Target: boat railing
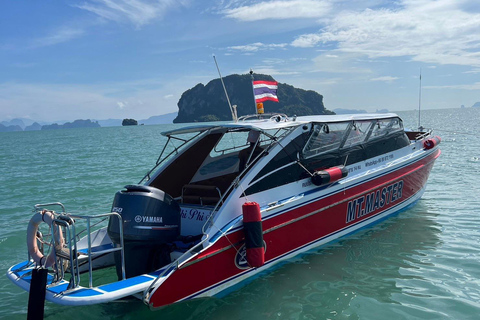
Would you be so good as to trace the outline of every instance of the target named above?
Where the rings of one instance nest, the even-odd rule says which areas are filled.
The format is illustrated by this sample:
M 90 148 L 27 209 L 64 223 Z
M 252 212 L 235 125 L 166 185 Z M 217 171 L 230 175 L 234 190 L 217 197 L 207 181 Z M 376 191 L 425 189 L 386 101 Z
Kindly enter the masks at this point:
M 116 252 L 120 252 L 121 262 L 122 279 L 126 280 L 123 234 L 123 222 L 120 214 L 115 212 L 93 215 L 83 215 L 67 213 L 63 204 L 58 202 L 54 203 L 39 204 L 35 205 L 35 212 L 39 212 L 46 208 L 54 206 L 58 206 L 62 208 L 62 213 L 55 213 L 55 218 L 52 223 L 51 230 L 50 250 L 52 250 L 55 258 L 55 263 L 53 267 L 54 277 L 52 284 L 58 283 L 63 280 L 66 272 L 71 274 L 67 288 L 64 292 L 70 291 L 79 287 L 81 270 L 78 263 L 88 264 L 89 288 L 93 288 L 93 265 L 92 260 L 94 257 Z M 109 218 L 119 223 L 120 245 L 115 247 L 92 251 L 92 228 Z M 87 245 L 86 252 L 79 252 L 77 243 L 80 239 L 79 235 L 86 231 Z M 79 232 L 76 231 L 76 226 L 80 221 L 84 221 L 86 225 L 84 229 Z M 59 236 L 53 236 L 56 234 L 55 230 L 61 231 L 62 241 Z M 31 261 L 31 257 L 29 253 L 27 261 Z
M 242 116 L 238 118 L 238 121 L 259 120 L 271 120 L 277 122 L 286 122 L 290 120 L 288 116 L 286 114 L 276 113 L 266 113 L 264 114 L 255 114 Z
M 80 271 L 78 263 L 82 255 L 78 252 L 77 243 L 77 234 L 75 231 L 75 220 L 85 220 L 86 224 L 87 242 L 87 248 L 86 257 L 88 265 L 89 283 L 89 287 L 93 288 L 93 268 L 92 259 L 94 256 L 112 253 L 118 251 L 120 252 L 121 258 L 122 279 L 126 280 L 125 269 L 124 244 L 123 239 L 123 223 L 120 214 L 114 212 L 95 215 L 81 215 L 73 214 L 61 215 L 53 222 L 63 227 L 66 231 L 68 237 L 66 237 L 67 240 L 66 245 L 69 250 L 68 261 L 69 261 L 71 277 L 70 284 L 68 289 L 74 289 L 78 287 L 80 283 Z M 118 221 L 120 233 L 120 246 L 112 248 L 92 252 L 92 241 L 91 237 L 92 231 L 92 221 L 97 219 L 112 218 L 112 217 Z M 59 257 L 64 259 L 66 257 Z
M 405 132 L 410 140 L 418 141 L 421 140 L 425 139 L 431 136 L 433 132 L 433 130 L 431 129 L 426 129 L 420 128 L 419 131 L 405 131 Z
M 38 212 L 42 210 L 41 209 L 54 206 L 58 206 L 62 208 L 62 213 L 65 214 L 66 212 L 65 206 L 62 203 L 58 202 L 51 202 L 53 203 L 40 204 L 36 204 L 34 207 L 34 212 Z

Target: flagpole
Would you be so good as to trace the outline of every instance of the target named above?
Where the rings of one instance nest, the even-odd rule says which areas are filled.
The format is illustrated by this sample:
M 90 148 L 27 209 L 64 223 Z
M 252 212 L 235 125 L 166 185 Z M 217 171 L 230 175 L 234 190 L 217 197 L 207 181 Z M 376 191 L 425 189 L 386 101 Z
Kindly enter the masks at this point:
M 251 76 L 252 87 L 253 99 L 254 103 L 255 113 L 256 114 L 258 115 L 255 96 L 254 82 L 253 71 L 254 70 L 250 69 L 250 72 L 249 72 Z

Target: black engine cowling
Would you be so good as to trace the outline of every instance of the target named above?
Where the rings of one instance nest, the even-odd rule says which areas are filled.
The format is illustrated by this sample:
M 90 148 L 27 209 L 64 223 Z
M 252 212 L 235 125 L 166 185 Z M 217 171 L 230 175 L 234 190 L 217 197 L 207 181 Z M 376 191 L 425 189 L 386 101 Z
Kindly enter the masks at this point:
M 181 221 L 180 206 L 171 196 L 160 190 L 153 187 L 141 185 L 127 185 L 124 190 L 118 191 L 115 196 L 111 210 L 120 214 L 123 221 L 123 229 L 125 253 L 125 266 L 127 278 L 153 271 L 170 262 L 169 249 L 168 243 L 172 242 L 180 235 Z M 108 233 L 114 244 L 120 244 L 120 232 L 117 219 L 109 218 Z M 121 277 L 121 265 L 120 254 L 116 253 L 117 276 Z

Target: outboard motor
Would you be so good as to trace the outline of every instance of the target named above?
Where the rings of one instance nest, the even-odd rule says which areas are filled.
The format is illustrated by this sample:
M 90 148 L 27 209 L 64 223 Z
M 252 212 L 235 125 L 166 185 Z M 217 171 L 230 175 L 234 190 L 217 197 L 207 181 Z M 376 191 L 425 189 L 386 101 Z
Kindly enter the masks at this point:
M 123 221 L 123 227 L 126 277 L 128 278 L 153 271 L 171 262 L 170 255 L 169 243 L 173 241 L 180 235 L 181 213 L 179 205 L 171 196 L 160 190 L 153 187 L 141 185 L 127 185 L 124 190 L 118 191 L 115 195 L 112 207 L 112 211 L 120 214 Z M 108 234 L 115 244 L 120 245 L 120 233 L 117 219 L 110 218 L 108 229 Z M 115 252 L 115 260 L 118 278 L 121 279 L 121 257 L 120 252 Z

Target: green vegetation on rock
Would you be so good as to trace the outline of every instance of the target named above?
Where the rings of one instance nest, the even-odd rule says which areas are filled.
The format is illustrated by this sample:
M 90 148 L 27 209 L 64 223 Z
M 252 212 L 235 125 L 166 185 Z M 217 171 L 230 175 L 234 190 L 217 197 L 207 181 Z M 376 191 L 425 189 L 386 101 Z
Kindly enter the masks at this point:
M 138 122 L 134 119 L 123 119 L 122 124 L 122 126 L 134 126 L 138 125 Z
M 173 122 L 176 123 L 195 122 L 216 121 L 227 121 L 232 119 L 231 114 L 220 79 L 214 79 L 206 85 L 200 83 L 183 93 L 178 103 L 179 110 L 178 115 Z M 299 89 L 287 84 L 279 83 L 277 94 L 279 102 L 268 101 L 264 102 L 264 108 L 266 113 L 283 113 L 289 116 L 319 115 L 326 114 L 335 114 L 325 108 L 323 102 L 323 96 L 314 91 L 310 90 Z M 237 105 L 237 113 L 239 117 L 244 115 L 255 114 L 256 108 L 254 101 L 252 84 L 250 75 L 235 75 L 224 77 L 224 83 L 232 105 Z M 254 74 L 255 80 L 275 81 L 270 75 Z

